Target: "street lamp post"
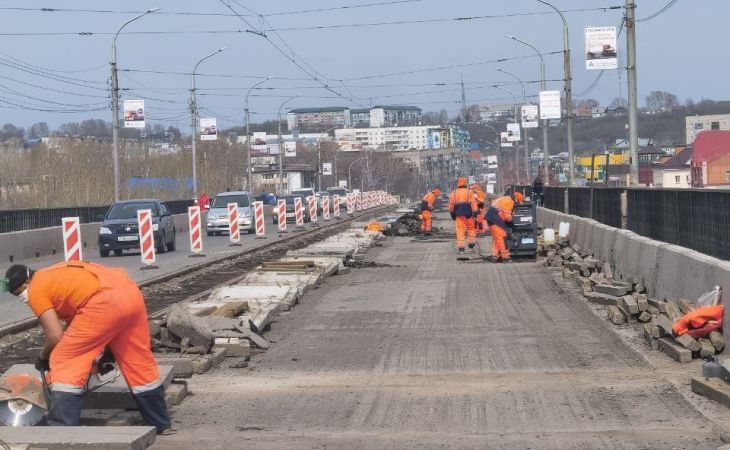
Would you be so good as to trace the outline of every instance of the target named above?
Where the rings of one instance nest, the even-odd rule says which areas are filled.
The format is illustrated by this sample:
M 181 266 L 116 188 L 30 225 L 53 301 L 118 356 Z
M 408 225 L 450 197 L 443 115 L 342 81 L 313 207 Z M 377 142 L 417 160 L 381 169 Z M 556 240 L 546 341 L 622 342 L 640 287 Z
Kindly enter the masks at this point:
M 513 94 L 508 90 L 497 85 L 493 85 L 492 87 L 503 91 L 509 94 L 513 98 L 514 110 L 514 123 L 518 123 L 517 120 L 517 99 L 514 94 Z M 520 152 L 516 151 L 515 164 L 516 165 L 515 169 L 516 176 L 519 177 L 519 153 Z
M 359 158 L 357 159 L 355 159 L 348 167 L 348 189 L 351 190 L 352 190 L 352 186 L 351 171 L 352 166 L 356 163 L 360 162 L 362 160 Z
M 569 186 L 574 186 L 574 151 L 573 128 L 572 82 L 570 53 L 569 34 L 567 21 L 561 11 L 551 4 L 544 0 L 536 0 L 550 7 L 560 15 L 563 23 L 564 68 L 565 95 L 567 120 L 567 135 L 569 158 L 569 173 L 568 182 Z
M 250 134 L 249 125 L 250 127 L 249 95 L 251 91 L 260 85 L 267 81 L 273 77 L 266 77 L 265 79 L 253 85 L 248 91 L 245 98 L 245 108 L 246 134 L 246 143 L 248 156 L 247 157 L 247 189 L 252 192 L 253 187 L 252 184 L 252 161 L 251 157 Z
M 191 77 L 191 100 L 190 104 L 191 116 L 191 132 L 192 154 L 192 163 L 193 189 L 194 195 L 198 195 L 197 169 L 196 137 L 198 133 L 198 128 L 197 124 L 198 120 L 198 114 L 196 100 L 196 90 L 195 77 L 198 67 L 202 62 L 215 55 L 227 49 L 227 47 L 223 47 L 205 56 L 198 61 L 194 67 Z
M 548 121 L 544 120 L 540 120 L 540 125 L 542 129 L 543 150 L 544 178 L 545 178 L 543 183 L 545 186 L 549 186 L 549 174 L 548 170 L 549 166 L 549 160 L 548 151 L 549 147 L 548 136 Z M 525 41 L 510 35 L 505 35 L 506 37 L 529 47 L 538 55 L 540 62 L 540 79 L 541 81 L 540 90 L 543 91 L 547 90 L 546 84 L 545 67 L 544 58 L 541 52 L 533 45 Z
M 531 178 L 530 158 L 529 149 L 529 139 L 528 130 L 526 127 L 524 130 L 525 140 L 524 138 L 525 162 L 525 172 L 527 179 L 528 185 Z M 499 68 L 495 68 L 495 70 L 508 75 L 512 77 L 518 81 L 521 85 L 522 99 L 522 107 L 526 104 L 525 90 L 525 86 L 523 81 L 517 76 L 513 73 Z
M 289 98 L 284 101 L 280 106 L 278 112 L 278 132 L 279 154 L 279 194 L 283 193 L 284 189 L 283 176 L 283 167 L 284 151 L 284 147 L 282 139 L 281 122 L 281 111 L 285 104 L 292 100 L 298 98 L 301 94 L 297 94 Z
M 113 157 L 114 187 L 114 198 L 117 202 L 120 197 L 120 177 L 119 164 L 118 143 L 119 115 L 119 96 L 116 40 L 121 31 L 130 23 L 146 15 L 161 10 L 157 7 L 146 11 L 123 23 L 119 28 L 114 36 L 112 44 L 111 79 L 112 120 Z
M 318 191 L 322 191 L 321 177 L 322 179 L 323 172 L 321 156 L 321 139 L 317 142 L 318 152 Z M 323 134 L 327 134 L 331 131 L 335 130 L 338 126 L 334 126 L 321 133 Z M 337 154 L 335 151 L 335 163 Z M 335 180 L 336 178 L 336 171 L 335 173 Z
M 502 182 L 503 182 L 501 173 L 502 171 L 501 152 L 501 148 L 500 135 L 499 131 L 490 125 L 485 123 L 484 126 L 490 129 L 495 132 L 496 138 L 495 137 L 496 142 L 497 164 L 498 165 L 497 170 L 497 187 L 496 192 L 501 193 L 503 189 Z

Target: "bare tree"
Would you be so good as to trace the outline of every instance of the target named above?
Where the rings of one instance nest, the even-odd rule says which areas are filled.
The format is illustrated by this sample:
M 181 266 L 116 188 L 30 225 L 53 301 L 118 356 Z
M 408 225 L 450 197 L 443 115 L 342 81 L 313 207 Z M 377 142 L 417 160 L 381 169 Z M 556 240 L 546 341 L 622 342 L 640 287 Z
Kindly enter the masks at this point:
M 646 106 L 649 111 L 656 112 L 668 111 L 672 108 L 679 105 L 679 102 L 677 96 L 668 92 L 662 91 L 652 91 L 646 98 Z

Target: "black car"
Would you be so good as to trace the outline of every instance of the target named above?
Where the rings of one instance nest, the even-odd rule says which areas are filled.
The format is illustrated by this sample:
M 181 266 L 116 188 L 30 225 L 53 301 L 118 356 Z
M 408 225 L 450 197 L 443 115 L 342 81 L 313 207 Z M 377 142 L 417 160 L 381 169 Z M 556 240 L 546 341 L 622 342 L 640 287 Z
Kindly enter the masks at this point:
M 295 206 L 295 198 L 300 198 L 302 203 L 304 223 L 306 223 L 311 221 L 306 201 L 304 196 L 300 194 L 286 194 L 278 196 L 278 200 L 285 200 L 286 204 L 286 217 L 288 223 L 296 223 Z M 275 207 L 272 215 L 273 224 L 278 224 L 278 207 Z
M 115 202 L 108 210 L 100 227 L 98 244 L 100 256 L 107 257 L 112 250 L 117 257 L 122 254 L 124 250 L 139 250 L 140 246 L 137 218 L 137 211 L 147 209 L 152 211 L 153 234 L 157 253 L 162 253 L 175 250 L 175 230 L 172 215 L 164 202 L 153 199 L 138 199 Z

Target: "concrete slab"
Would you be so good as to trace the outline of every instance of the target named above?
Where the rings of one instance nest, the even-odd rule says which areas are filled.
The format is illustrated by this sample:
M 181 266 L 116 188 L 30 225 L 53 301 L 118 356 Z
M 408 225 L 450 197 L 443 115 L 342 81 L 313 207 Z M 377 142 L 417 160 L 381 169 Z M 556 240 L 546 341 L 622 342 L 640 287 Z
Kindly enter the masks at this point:
M 287 310 L 294 305 L 299 297 L 299 293 L 297 288 L 293 286 L 283 285 L 236 285 L 232 286 L 227 286 L 214 290 L 208 298 L 206 303 L 217 303 L 240 302 L 244 301 L 248 302 L 250 306 L 258 306 L 269 303 L 277 303 Z
M 76 427 L 0 427 L 0 441 L 10 445 L 19 445 L 24 444 L 34 448 L 41 448 L 51 450 L 145 450 L 154 444 L 156 437 L 156 428 L 147 426 L 93 427 L 80 426 Z
M 306 273 L 300 272 L 264 272 L 257 271 L 247 274 L 240 284 L 263 285 L 289 286 L 294 287 L 298 290 L 300 296 L 304 294 L 307 290 L 317 285 L 320 281 L 322 277 L 321 272 L 310 272 Z
M 278 261 L 310 261 L 314 262 L 316 268 L 326 277 L 338 273 L 339 268 L 344 266 L 341 258 L 329 256 L 308 256 L 304 257 L 300 256 L 287 256 L 279 259 Z
M 693 377 L 691 381 L 691 386 L 692 392 L 699 394 L 718 402 L 730 408 L 730 384 L 719 378 L 715 378 Z
M 114 382 L 102 387 L 85 397 L 83 407 L 87 409 L 137 409 L 136 404 L 131 396 L 128 386 L 122 375 Z M 32 364 L 14 364 L 2 375 L 21 374 L 35 375 L 40 381 L 40 374 Z M 160 372 L 165 388 L 170 384 L 174 376 L 173 366 L 168 365 L 160 365 Z

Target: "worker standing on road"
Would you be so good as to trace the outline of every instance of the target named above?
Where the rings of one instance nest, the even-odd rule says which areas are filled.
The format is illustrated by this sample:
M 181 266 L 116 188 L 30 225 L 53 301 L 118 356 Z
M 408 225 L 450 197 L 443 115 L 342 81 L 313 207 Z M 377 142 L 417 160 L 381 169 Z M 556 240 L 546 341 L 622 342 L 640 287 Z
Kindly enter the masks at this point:
M 171 424 L 165 402 L 165 394 L 158 366 L 152 354 L 146 309 L 143 297 L 139 289 L 123 269 L 113 269 L 97 264 L 79 261 L 68 261 L 35 272 L 25 265 L 13 265 L 7 270 L 6 277 L 9 291 L 27 303 L 39 320 L 45 335 L 45 342 L 36 365 L 37 370 L 49 371 L 49 384 L 54 396 L 48 415 L 48 425 L 79 426 L 84 387 L 96 363 L 100 373 L 105 373 L 101 363 L 116 360 L 145 422 L 156 427 L 158 433 L 164 433 L 170 429 Z M 108 346 L 113 356 L 106 354 L 100 362 L 96 360 Z M 62 321 L 68 326 L 64 332 Z
M 432 220 L 433 212 L 437 199 L 442 194 L 440 188 L 436 187 L 431 191 L 424 195 L 420 206 L 421 224 L 421 229 L 422 239 L 427 240 L 431 234 L 432 228 Z
M 480 183 L 473 183 L 470 187 L 474 195 L 475 200 L 479 209 L 478 216 L 475 220 L 476 230 L 476 234 L 482 234 L 486 232 L 487 228 L 486 220 L 484 218 L 486 211 L 486 193 L 482 189 Z
M 493 244 L 492 249 L 492 255 L 489 261 L 511 263 L 512 261 L 509 250 L 506 246 L 505 241 L 506 237 L 513 227 L 512 216 L 512 212 L 516 202 L 521 204 L 523 200 L 523 195 L 519 192 L 499 197 L 493 201 L 487 210 L 485 217 L 491 232 Z
M 210 209 L 210 199 L 207 193 L 203 192 L 199 195 L 198 200 L 198 205 L 203 213 Z
M 532 197 L 538 206 L 543 206 L 544 196 L 543 184 L 540 177 L 536 177 L 533 183 L 532 188 Z
M 455 220 L 457 246 L 459 254 L 464 254 L 466 237 L 468 232 L 468 244 L 470 249 L 474 249 L 476 242 L 476 229 L 474 220 L 478 214 L 478 207 L 472 190 L 467 187 L 468 181 L 465 177 L 460 177 L 457 181 L 457 188 L 451 192 L 449 199 L 449 211 L 453 220 Z

